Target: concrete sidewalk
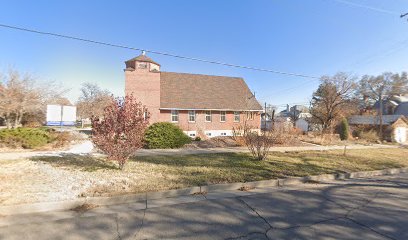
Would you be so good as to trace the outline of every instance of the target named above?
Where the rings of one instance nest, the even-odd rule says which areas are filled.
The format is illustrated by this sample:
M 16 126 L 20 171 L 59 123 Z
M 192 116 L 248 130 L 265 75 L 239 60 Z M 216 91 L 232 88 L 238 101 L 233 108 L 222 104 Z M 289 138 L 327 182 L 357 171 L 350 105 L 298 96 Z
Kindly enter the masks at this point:
M 92 154 L 99 155 L 95 151 L 91 142 L 89 141 L 85 141 L 78 144 L 73 145 L 70 149 L 62 151 L 38 151 L 16 152 L 0 152 L 0 160 L 12 160 L 42 156 L 57 156 L 65 154 Z M 140 149 L 134 156 L 144 156 L 167 155 L 183 155 L 200 154 L 223 153 L 232 153 L 249 152 L 248 148 L 244 147 L 232 147 L 228 148 L 213 148 L 191 149 L 186 148 L 176 149 Z M 327 146 L 311 145 L 309 146 L 285 147 L 271 147 L 271 152 L 303 151 L 312 151 L 335 150 L 340 150 L 344 149 L 344 146 Z M 374 145 L 351 145 L 346 147 L 349 149 L 367 149 L 390 148 L 397 148 L 400 146 L 394 145 L 372 144 Z
M 408 173 L 397 175 L 313 183 L 284 187 L 269 187 L 253 189 L 247 192 L 235 191 L 214 192 L 204 195 L 193 195 L 175 198 L 159 199 L 98 208 L 83 213 L 71 211 L 52 212 L 37 214 L 17 215 L 0 218 L 0 239 L 199 239 L 408 239 Z

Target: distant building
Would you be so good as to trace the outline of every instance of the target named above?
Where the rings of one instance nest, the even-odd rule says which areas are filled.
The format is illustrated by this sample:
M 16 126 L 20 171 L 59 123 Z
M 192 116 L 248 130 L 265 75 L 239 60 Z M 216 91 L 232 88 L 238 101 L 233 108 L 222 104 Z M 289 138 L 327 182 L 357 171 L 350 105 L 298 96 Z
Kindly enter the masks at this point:
M 295 124 L 296 128 L 297 128 L 303 131 L 304 132 L 310 131 L 310 127 L 309 118 L 310 120 L 312 116 L 311 114 L 307 112 L 302 112 L 304 113 L 300 113 L 297 120 Z
M 309 108 L 305 106 L 301 105 L 295 105 L 291 107 L 287 105 L 286 109 L 279 112 L 274 120 L 278 122 L 278 125 L 283 126 L 287 128 L 291 126 L 295 127 L 305 132 L 309 131 L 310 129 L 309 121 L 307 121 L 311 118 L 311 114 L 309 112 Z M 295 119 L 296 119 L 295 123 L 293 123 L 294 118 Z
M 383 115 L 383 125 L 385 129 L 384 133 L 386 139 L 400 143 L 406 143 L 408 134 L 408 120 L 405 116 L 401 115 Z M 348 121 L 350 126 L 354 126 L 371 127 L 377 129 L 380 124 L 380 116 L 356 115 L 357 116 L 351 116 Z
M 231 136 L 233 127 L 238 126 L 245 121 L 256 129 L 260 128 L 262 108 L 242 78 L 236 77 L 217 76 L 197 74 L 170 72 L 164 72 L 160 70 L 161 65 L 143 54 L 127 61 L 126 60 L 125 77 L 125 90 L 126 94 L 133 94 L 137 99 L 147 106 L 151 115 L 150 123 L 161 122 L 171 122 L 179 126 L 185 133 L 191 137 L 199 136 L 204 137 L 227 136 Z
M 384 115 L 403 115 L 407 117 L 408 117 L 408 96 L 393 96 L 383 101 L 382 100 L 383 106 L 382 107 L 383 111 L 382 111 Z M 379 111 L 380 107 L 380 103 L 378 100 L 373 106 L 375 110 Z

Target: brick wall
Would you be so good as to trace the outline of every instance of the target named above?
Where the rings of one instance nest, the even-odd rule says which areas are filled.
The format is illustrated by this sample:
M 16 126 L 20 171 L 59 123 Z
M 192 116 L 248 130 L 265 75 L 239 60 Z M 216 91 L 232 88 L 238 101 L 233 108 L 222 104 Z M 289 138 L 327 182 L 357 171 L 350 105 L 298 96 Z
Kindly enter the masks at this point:
M 188 110 L 179 110 L 179 121 L 175 123 L 184 131 L 197 131 L 201 136 L 205 130 L 231 130 L 235 127 L 237 127 L 241 124 L 243 124 L 246 114 L 241 112 L 240 117 L 240 122 L 234 122 L 234 112 L 226 112 L 226 121 L 221 123 L 220 118 L 220 111 L 211 111 L 212 118 L 212 122 L 205 122 L 205 111 L 196 111 L 196 122 L 188 122 Z M 247 123 L 257 129 L 260 129 L 261 120 L 259 112 L 254 112 L 253 120 L 248 120 Z M 166 122 L 171 122 L 171 110 L 160 110 L 160 116 L 159 121 Z
M 125 94 L 132 94 L 139 101 L 146 105 L 151 115 L 150 124 L 157 122 L 171 122 L 171 110 L 160 110 L 160 72 L 156 71 L 150 71 L 152 63 L 147 63 L 144 68 L 138 68 L 138 62 L 128 62 L 126 66 L 130 69 L 125 69 Z M 205 111 L 196 111 L 196 122 L 188 122 L 188 110 L 184 110 L 179 112 L 179 120 L 176 124 L 180 126 L 185 131 L 195 131 L 203 137 L 204 131 L 213 130 L 231 130 L 243 123 L 244 120 L 247 114 L 241 113 L 240 118 L 240 122 L 234 122 L 234 111 L 226 112 L 226 122 L 220 122 L 220 111 L 212 111 L 212 122 L 205 122 Z M 260 117 L 260 112 L 254 112 L 253 120 L 248 120 L 247 123 L 257 129 L 259 129 L 261 120 Z M 135 70 L 131 70 L 130 68 L 135 68 Z
M 149 62 L 147 68 L 143 69 L 137 69 L 133 71 L 125 70 L 125 94 L 129 94 L 133 93 L 133 96 L 139 101 L 146 105 L 151 115 L 151 123 L 157 122 L 160 114 L 159 108 L 160 108 L 160 72 L 150 72 Z

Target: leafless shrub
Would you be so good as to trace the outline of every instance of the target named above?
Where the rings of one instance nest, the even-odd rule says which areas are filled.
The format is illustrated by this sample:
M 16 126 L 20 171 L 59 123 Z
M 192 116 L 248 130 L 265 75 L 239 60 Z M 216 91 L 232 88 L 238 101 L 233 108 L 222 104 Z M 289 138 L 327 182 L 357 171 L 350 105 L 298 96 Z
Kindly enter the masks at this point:
M 276 141 L 277 139 L 281 137 L 281 132 L 274 130 L 265 131 L 261 131 L 244 123 L 244 124 L 237 127 L 233 129 L 233 137 L 242 139 L 245 145 L 250 151 L 255 160 L 262 160 L 266 159 L 266 158 L 269 153 L 270 149 Z

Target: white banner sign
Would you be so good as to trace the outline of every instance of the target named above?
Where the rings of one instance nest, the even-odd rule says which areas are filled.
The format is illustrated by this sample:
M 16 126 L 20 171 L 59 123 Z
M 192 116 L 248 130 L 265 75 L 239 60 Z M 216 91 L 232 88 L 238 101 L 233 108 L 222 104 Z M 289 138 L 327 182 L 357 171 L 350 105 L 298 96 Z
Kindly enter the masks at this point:
M 47 105 L 47 109 L 46 120 L 48 126 L 74 126 L 76 121 L 76 106 L 71 106 L 51 105 Z

